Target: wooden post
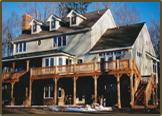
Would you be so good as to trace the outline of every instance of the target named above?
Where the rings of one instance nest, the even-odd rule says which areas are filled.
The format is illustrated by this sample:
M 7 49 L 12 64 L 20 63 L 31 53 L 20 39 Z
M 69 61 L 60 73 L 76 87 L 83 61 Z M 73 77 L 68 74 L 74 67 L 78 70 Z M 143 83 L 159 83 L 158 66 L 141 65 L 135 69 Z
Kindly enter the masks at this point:
M 138 91 L 137 90 L 137 76 L 135 75 L 134 81 L 135 91 L 134 92 Z M 137 97 L 137 94 L 136 95 Z
M 53 79 L 55 83 L 55 85 L 54 98 L 54 104 L 57 105 L 57 82 L 59 79 L 60 78 L 55 78 Z
M 156 90 L 155 95 L 155 100 L 157 106 L 158 104 L 158 99 L 157 95 L 158 97 L 157 92 L 157 84 L 156 87 L 155 92 Z
M 11 106 L 15 105 L 14 104 L 14 96 L 13 98 L 14 86 L 15 82 L 11 82 Z
M 116 64 L 117 62 L 117 71 L 119 71 L 119 60 L 117 58 L 116 62 L 117 60 Z
M 74 82 L 74 92 L 73 101 L 73 105 L 76 105 L 76 81 L 78 78 L 79 77 L 75 77 L 73 78 Z
M 132 69 L 132 59 L 129 59 L 129 69 L 133 70 Z
M 55 65 L 55 73 L 57 76 L 57 65 Z
M 76 74 L 76 64 L 74 64 L 74 74 Z
M 97 103 L 97 80 L 99 76 L 95 75 L 93 76 L 94 80 L 94 87 L 95 99 L 95 103 Z
M 155 101 L 154 92 L 154 87 L 152 90 L 152 99 L 153 105 L 155 105 Z
M 28 86 L 30 86 L 29 90 L 30 88 L 29 93 L 29 101 L 28 105 L 31 106 L 32 94 L 32 84 L 34 80 L 30 80 L 30 85 Z
M 11 63 L 13 64 L 13 69 L 12 71 L 14 74 L 15 70 L 15 66 L 16 62 Z
M 26 60 L 27 64 L 26 70 L 28 73 L 29 69 L 29 66 L 30 60 Z
M 121 107 L 120 94 L 120 78 L 118 73 L 117 75 L 117 90 L 118 102 L 118 108 L 122 108 Z
M 94 62 L 94 71 L 95 73 L 97 69 L 96 65 L 96 62 Z
M 131 95 L 131 106 L 135 105 L 134 104 L 134 96 L 133 83 L 133 73 L 131 73 L 130 76 L 130 83 Z

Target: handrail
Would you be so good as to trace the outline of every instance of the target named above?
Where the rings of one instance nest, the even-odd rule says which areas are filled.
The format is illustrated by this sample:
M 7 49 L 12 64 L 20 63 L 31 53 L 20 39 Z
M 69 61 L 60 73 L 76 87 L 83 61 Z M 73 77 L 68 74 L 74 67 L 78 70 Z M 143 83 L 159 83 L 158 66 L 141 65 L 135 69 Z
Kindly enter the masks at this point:
M 46 75 L 51 74 L 57 75 L 58 74 L 72 74 L 83 73 L 94 72 L 111 71 L 129 70 L 131 69 L 132 70 L 136 70 L 139 76 L 139 72 L 140 73 L 136 64 L 134 60 L 132 59 L 119 59 L 121 60 L 116 60 L 100 62 L 93 62 L 78 64 L 61 65 L 49 67 L 45 67 L 31 68 L 31 77 L 36 76 Z
M 156 82 L 155 83 L 156 79 L 156 75 L 152 73 L 151 72 L 151 76 L 146 87 L 145 94 L 145 106 L 149 105 L 148 104 L 149 99 L 151 94 L 152 88 L 154 88 L 154 86 Z

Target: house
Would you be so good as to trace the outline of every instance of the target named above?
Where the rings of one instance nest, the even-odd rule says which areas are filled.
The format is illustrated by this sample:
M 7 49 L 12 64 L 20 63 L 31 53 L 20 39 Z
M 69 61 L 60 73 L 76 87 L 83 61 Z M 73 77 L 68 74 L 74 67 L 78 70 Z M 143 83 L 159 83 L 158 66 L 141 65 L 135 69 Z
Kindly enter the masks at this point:
M 107 106 L 117 105 L 118 108 L 125 107 L 130 107 L 135 108 L 139 106 L 143 108 L 152 105 L 157 106 L 158 102 L 157 95 L 157 86 L 158 82 L 157 73 L 157 62 L 160 62 L 157 58 L 150 38 L 146 23 L 141 23 L 125 26 L 117 27 L 112 16 L 110 9 L 106 9 L 98 12 L 93 12 L 82 15 L 73 10 L 64 18 L 60 18 L 52 14 L 45 22 L 33 18 L 27 14 L 22 15 L 22 34 L 14 40 L 12 41 L 14 48 L 13 56 L 2 58 L 2 70 L 3 100 L 8 99 L 10 105 L 61 105 L 72 104 L 77 105 L 95 103 L 99 102 L 100 98 L 105 97 Z

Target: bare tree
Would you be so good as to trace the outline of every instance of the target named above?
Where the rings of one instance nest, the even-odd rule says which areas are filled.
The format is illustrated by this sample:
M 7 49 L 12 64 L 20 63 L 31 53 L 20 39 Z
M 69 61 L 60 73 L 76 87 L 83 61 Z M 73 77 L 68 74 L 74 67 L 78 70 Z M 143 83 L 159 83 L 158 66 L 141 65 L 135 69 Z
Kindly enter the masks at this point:
M 62 18 L 66 16 L 68 12 L 68 10 L 67 6 L 65 2 L 59 2 L 58 5 L 58 14 L 60 18 Z
M 98 11 L 101 10 L 102 6 L 101 8 L 102 4 L 102 2 L 94 2 L 92 6 L 92 8 L 94 11 Z

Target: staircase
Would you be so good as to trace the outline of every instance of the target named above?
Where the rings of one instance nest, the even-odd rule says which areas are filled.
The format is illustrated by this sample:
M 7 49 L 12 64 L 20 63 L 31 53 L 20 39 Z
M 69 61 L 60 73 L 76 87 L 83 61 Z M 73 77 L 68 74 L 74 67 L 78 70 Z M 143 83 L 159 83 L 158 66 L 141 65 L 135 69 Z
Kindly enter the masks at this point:
M 144 108 L 144 107 L 148 108 L 148 104 L 151 103 L 149 104 L 153 104 L 153 100 L 151 98 L 152 90 L 158 89 L 155 87 L 157 87 L 156 84 L 156 76 L 155 74 L 151 74 L 150 78 L 149 78 L 148 82 L 144 82 L 140 80 L 140 82 L 136 92 L 135 91 L 134 96 L 135 94 L 134 99 L 135 97 L 134 102 L 134 106 L 131 108 Z M 157 93 L 155 93 L 155 100 L 154 102 L 158 101 L 157 100 Z

